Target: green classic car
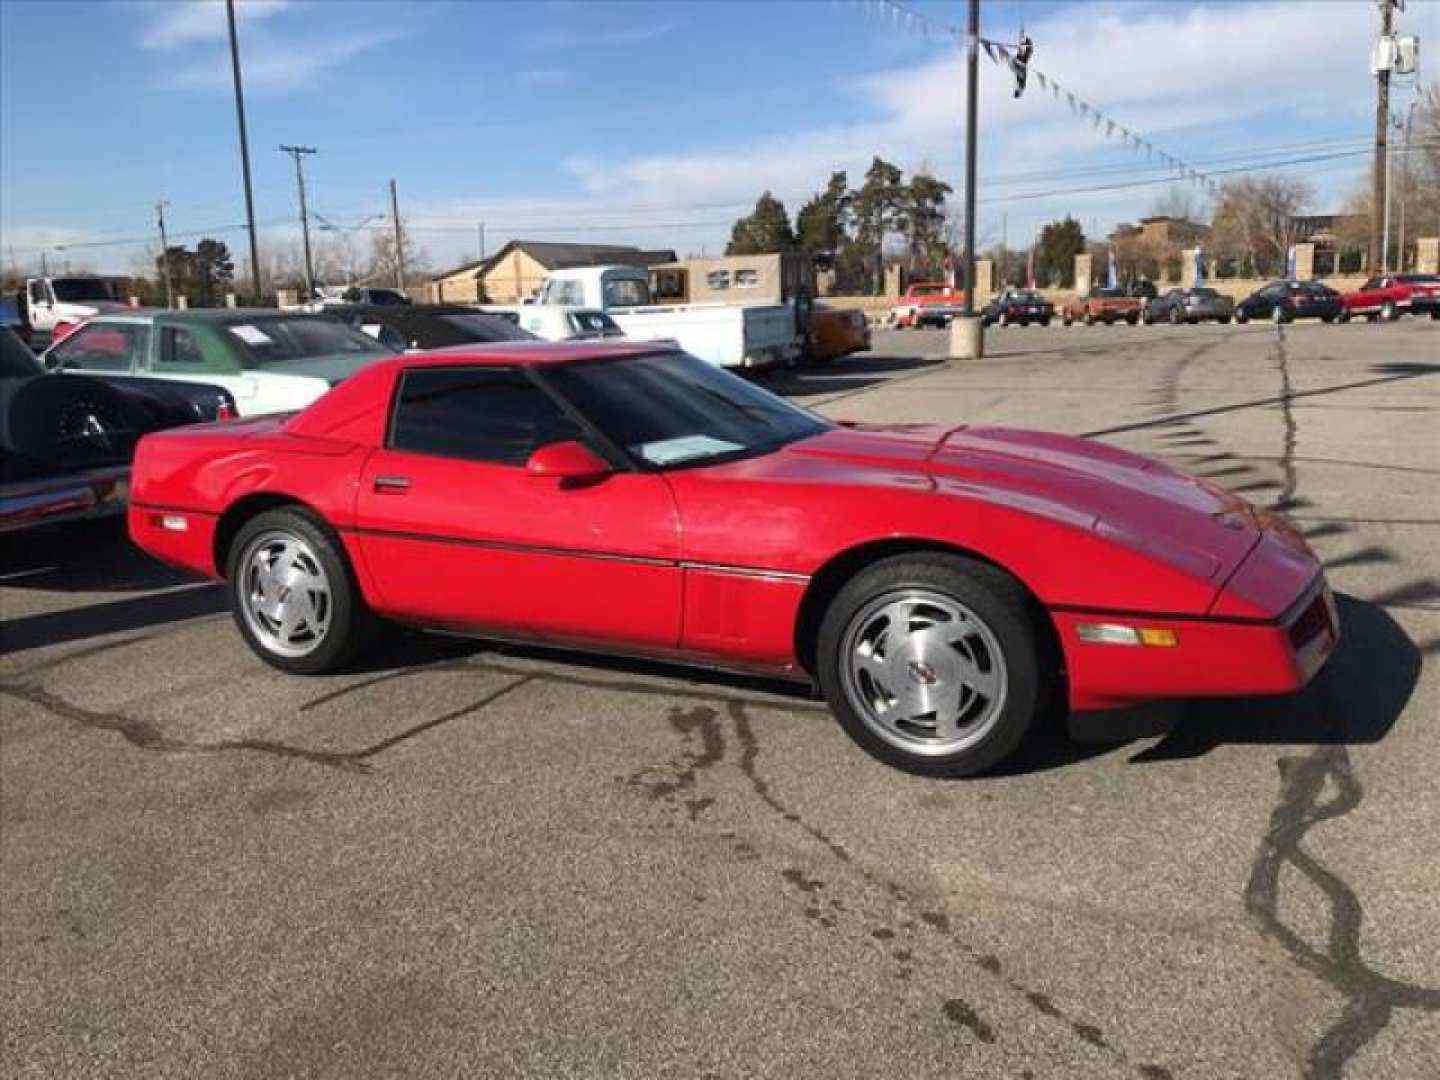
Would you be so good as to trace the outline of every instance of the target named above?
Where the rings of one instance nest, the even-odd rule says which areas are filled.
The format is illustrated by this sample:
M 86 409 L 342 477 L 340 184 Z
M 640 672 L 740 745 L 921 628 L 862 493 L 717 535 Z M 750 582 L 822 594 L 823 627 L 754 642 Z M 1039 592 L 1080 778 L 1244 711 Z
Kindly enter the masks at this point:
M 332 386 L 369 363 L 395 353 L 386 345 L 325 315 L 258 309 L 226 309 L 190 310 L 140 309 L 96 315 L 54 345 L 42 357 L 47 367 L 60 371 L 111 374 L 121 373 L 220 386 L 231 392 L 242 417 L 302 409 Z

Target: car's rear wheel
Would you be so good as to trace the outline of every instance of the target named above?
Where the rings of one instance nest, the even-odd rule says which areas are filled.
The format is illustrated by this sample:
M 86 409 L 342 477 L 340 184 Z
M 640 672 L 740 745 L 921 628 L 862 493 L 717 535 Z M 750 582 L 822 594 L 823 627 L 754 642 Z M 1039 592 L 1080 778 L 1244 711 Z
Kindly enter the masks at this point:
M 833 600 L 821 625 L 818 652 L 819 681 L 828 703 L 847 733 L 870 754 L 897 768 L 920 775 L 958 777 L 993 767 L 1016 749 L 1041 710 L 1050 676 L 1044 669 L 1039 639 L 1025 591 L 1011 576 L 988 564 L 954 555 L 898 556 L 876 563 L 852 579 Z
M 228 570 L 233 615 L 240 632 L 253 651 L 270 665 L 293 674 L 323 674 L 341 669 L 372 637 L 376 621 L 363 600 L 344 554 L 330 532 L 308 512 L 287 508 L 263 512 L 243 525 L 231 546 Z
M 1349 322 L 1351 318 L 1350 312 L 1346 311 L 1342 311 L 1337 316 L 1337 321 L 1344 325 Z

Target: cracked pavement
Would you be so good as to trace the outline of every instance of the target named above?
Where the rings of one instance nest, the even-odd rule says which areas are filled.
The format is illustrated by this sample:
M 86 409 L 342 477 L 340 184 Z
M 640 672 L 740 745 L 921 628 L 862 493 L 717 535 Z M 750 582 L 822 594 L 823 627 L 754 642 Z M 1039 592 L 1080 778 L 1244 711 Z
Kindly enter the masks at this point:
M 1440 1075 L 1440 742 L 1440 434 L 1440 324 L 1408 320 L 1394 325 L 992 329 L 985 362 L 947 365 L 939 332 L 877 333 L 876 351 L 774 384 L 832 416 L 868 420 L 954 419 L 1087 433 L 1164 458 L 1290 514 L 1328 564 L 1347 637 L 1325 676 L 1297 699 L 1196 704 L 1164 735 L 1087 742 L 1049 730 L 1000 774 L 950 784 L 904 776 L 864 757 L 813 699 L 776 684 L 438 637 L 398 635 L 360 671 L 330 679 L 290 679 L 253 660 L 229 622 L 222 593 L 150 563 L 105 529 L 0 539 L 0 1072 L 7 1076 L 598 1076 L 1393 1077 Z

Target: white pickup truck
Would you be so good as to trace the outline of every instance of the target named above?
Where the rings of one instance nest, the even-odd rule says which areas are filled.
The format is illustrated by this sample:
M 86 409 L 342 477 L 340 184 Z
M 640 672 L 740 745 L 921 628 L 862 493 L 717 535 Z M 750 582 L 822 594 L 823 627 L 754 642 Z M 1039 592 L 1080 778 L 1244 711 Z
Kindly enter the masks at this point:
M 31 334 L 49 340 L 57 326 L 78 324 L 100 313 L 125 309 L 126 305 L 117 299 L 108 281 L 99 277 L 76 276 L 72 277 L 44 277 L 27 279 L 22 297 L 21 318 Z
M 800 342 L 794 309 L 788 304 L 729 305 L 721 304 L 651 305 L 649 274 L 644 268 L 616 265 L 560 269 L 549 274 L 540 292 L 539 305 L 604 310 L 631 340 L 672 340 L 685 351 L 719 367 L 759 367 L 791 362 L 799 356 Z

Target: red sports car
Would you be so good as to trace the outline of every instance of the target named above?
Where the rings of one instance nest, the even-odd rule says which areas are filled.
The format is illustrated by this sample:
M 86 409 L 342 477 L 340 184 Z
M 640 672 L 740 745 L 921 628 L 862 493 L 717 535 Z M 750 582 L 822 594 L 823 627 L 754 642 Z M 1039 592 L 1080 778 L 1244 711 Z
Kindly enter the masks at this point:
M 833 424 L 725 371 L 656 343 L 498 344 L 382 360 L 353 375 L 301 413 L 147 435 L 135 458 L 129 525 L 137 544 L 166 561 L 228 580 L 239 631 L 259 657 L 287 672 L 311 674 L 339 669 L 384 621 L 765 672 L 817 683 L 850 736 L 878 758 L 918 774 L 963 775 L 992 766 L 1014 750 L 1054 691 L 1075 710 L 1114 709 L 1157 699 L 1290 693 L 1309 681 L 1337 644 L 1337 617 L 1318 561 L 1284 520 L 1155 461 L 1083 439 L 993 427 Z
M 1394 321 L 1407 311 L 1417 316 L 1428 313 L 1432 319 L 1440 319 L 1440 274 L 1396 273 L 1370 278 L 1359 289 L 1341 296 L 1342 305 L 1341 322 L 1360 316 L 1387 321 Z

